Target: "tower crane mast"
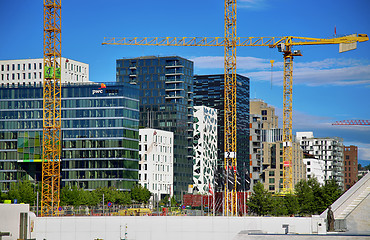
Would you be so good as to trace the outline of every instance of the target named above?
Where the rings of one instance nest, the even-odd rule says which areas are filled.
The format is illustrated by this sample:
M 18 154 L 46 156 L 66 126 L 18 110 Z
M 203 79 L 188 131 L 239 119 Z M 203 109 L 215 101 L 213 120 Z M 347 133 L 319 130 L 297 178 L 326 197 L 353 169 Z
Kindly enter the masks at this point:
M 60 201 L 60 172 L 61 150 L 62 141 L 61 136 L 61 70 L 60 72 L 61 64 L 61 0 L 44 0 L 44 55 L 43 62 L 44 68 L 43 91 L 43 120 L 42 175 L 41 215 L 42 216 L 52 216 L 57 215 Z

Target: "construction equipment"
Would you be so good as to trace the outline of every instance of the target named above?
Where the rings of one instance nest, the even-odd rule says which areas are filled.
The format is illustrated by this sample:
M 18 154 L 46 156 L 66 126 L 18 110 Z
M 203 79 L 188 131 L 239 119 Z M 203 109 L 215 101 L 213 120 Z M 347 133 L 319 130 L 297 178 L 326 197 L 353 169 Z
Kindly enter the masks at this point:
M 44 68 L 43 91 L 43 145 L 42 152 L 43 156 L 42 165 L 42 186 L 41 209 L 41 216 L 52 216 L 57 215 L 60 201 L 60 168 L 62 139 L 61 138 L 61 0 L 44 0 L 44 56 L 43 60 Z
M 292 106 L 293 68 L 293 57 L 302 55 L 299 50 L 292 51 L 292 46 L 318 45 L 331 44 L 340 44 L 340 52 L 351 50 L 354 48 L 342 46 L 353 46 L 355 43 L 368 41 L 369 37 L 365 34 L 353 34 L 347 36 L 325 39 L 319 38 L 297 37 L 292 36 L 276 37 L 261 37 L 235 38 L 236 43 L 235 46 L 266 46 L 272 48 L 276 48 L 283 53 L 284 61 L 284 80 L 283 123 L 284 160 L 283 183 L 283 188 L 282 192 L 292 192 L 293 188 L 292 177 Z M 169 37 L 162 38 L 154 37 L 135 37 L 131 38 L 105 38 L 102 45 L 132 45 L 155 46 L 225 46 L 227 43 L 224 38 L 218 37 L 181 37 L 183 38 Z M 225 108 L 229 106 L 225 102 Z M 226 152 L 234 152 L 232 151 L 225 151 Z M 225 68 L 227 66 L 225 62 Z M 231 138 L 226 139 L 231 140 Z
M 288 36 L 284 37 L 252 37 L 244 38 L 236 37 L 236 0 L 225 0 L 225 37 L 157 37 L 109 38 L 105 37 L 102 45 L 135 45 L 158 46 L 224 46 L 224 68 L 225 90 L 225 98 L 224 102 L 225 114 L 224 120 L 225 132 L 224 138 L 225 142 L 225 149 L 224 168 L 226 173 L 229 168 L 236 169 L 236 64 L 236 47 L 241 46 L 267 46 L 271 48 L 277 48 L 284 53 L 284 100 L 283 113 L 284 111 L 283 128 L 284 154 L 283 192 L 293 192 L 292 177 L 292 112 L 293 60 L 293 56 L 301 56 L 300 51 L 292 51 L 292 46 L 334 44 L 340 44 L 340 52 L 351 50 L 356 48 L 358 42 L 368 41 L 368 36 L 365 34 L 355 34 L 347 36 L 327 39 Z M 234 171 L 235 184 L 233 189 L 228 189 L 226 180 L 224 193 L 225 199 L 225 213 L 233 215 L 237 215 L 236 171 Z
M 334 125 L 370 125 L 370 120 L 344 120 L 342 121 L 337 121 L 331 124 Z

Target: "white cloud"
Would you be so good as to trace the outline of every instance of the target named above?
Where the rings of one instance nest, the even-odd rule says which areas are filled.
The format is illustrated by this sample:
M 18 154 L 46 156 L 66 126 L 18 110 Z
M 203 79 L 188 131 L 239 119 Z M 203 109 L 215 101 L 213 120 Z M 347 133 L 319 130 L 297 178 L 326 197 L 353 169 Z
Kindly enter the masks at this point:
M 305 62 L 300 62 L 294 65 L 293 76 L 294 84 L 298 84 L 311 86 L 332 85 L 344 86 L 353 85 L 361 85 L 370 86 L 370 64 L 366 61 L 362 61 L 357 59 L 329 58 L 321 61 Z M 252 81 L 271 81 L 271 65 L 269 59 L 250 57 L 237 57 L 237 72 L 243 75 L 250 77 Z M 205 56 L 192 58 L 195 64 L 195 69 L 222 69 L 223 67 L 224 58 L 219 56 Z M 272 77 L 274 85 L 282 85 L 283 77 L 283 62 L 275 62 L 272 72 Z
M 267 6 L 266 1 L 264 0 L 238 0 L 238 2 L 237 3 L 239 8 L 242 8 L 257 9 L 255 8 L 259 9 Z

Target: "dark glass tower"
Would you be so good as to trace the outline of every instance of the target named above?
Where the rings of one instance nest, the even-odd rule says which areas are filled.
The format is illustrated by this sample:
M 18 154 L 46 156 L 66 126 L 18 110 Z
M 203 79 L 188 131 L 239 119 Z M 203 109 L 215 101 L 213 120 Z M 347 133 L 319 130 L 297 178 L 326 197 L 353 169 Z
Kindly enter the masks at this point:
M 179 199 L 182 191 L 186 191 L 189 184 L 192 184 L 193 154 L 192 146 L 193 132 L 193 62 L 177 56 L 163 57 L 150 56 L 128 59 L 121 59 L 117 60 L 117 81 L 136 85 L 140 90 L 140 127 L 147 127 L 174 132 L 174 193 Z
M 138 141 L 139 109 L 138 90 L 130 85 L 116 83 L 104 84 L 88 83 L 90 84 L 71 84 L 62 86 L 62 135 L 63 139 L 61 168 L 62 184 L 76 184 L 90 190 L 100 187 L 105 187 L 113 186 L 121 190 L 130 190 L 132 186 L 138 182 Z M 41 181 L 43 105 L 43 91 L 42 86 L 17 86 L 12 87 L 0 87 L 0 190 L 4 191 L 8 190 L 11 182 L 27 179 L 33 181 Z
M 214 108 L 218 110 L 218 167 L 223 166 L 224 162 L 224 74 L 219 74 L 217 75 L 194 75 L 194 106 L 200 106 L 202 105 Z M 249 183 L 248 185 L 249 178 L 249 78 L 245 77 L 241 75 L 237 75 L 237 107 L 237 165 L 238 171 L 241 178 L 241 190 L 249 190 Z M 218 182 L 217 186 L 219 187 L 218 191 L 221 191 L 223 183 Z M 216 176 L 217 180 L 221 178 Z

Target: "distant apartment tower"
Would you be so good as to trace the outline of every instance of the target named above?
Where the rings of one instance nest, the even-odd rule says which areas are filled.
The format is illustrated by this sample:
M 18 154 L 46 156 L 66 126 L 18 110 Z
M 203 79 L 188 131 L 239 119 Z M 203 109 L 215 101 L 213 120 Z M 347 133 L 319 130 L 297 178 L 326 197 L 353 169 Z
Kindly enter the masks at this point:
M 35 85 L 43 82 L 44 70 L 42 57 L 35 59 L 28 59 L 6 60 L 0 60 L 0 86 Z M 61 83 L 84 83 L 89 82 L 89 65 L 85 63 L 62 57 L 61 70 Z
M 153 193 L 157 195 L 159 200 L 163 198 L 166 195 L 173 196 L 173 133 L 171 132 L 161 130 L 145 128 L 139 130 L 139 137 L 140 141 L 139 150 L 139 156 L 140 160 L 139 165 L 139 183 Z
M 268 191 L 272 193 L 281 191 L 283 187 L 283 142 L 274 142 L 270 143 L 265 141 L 262 145 L 263 145 L 263 164 L 264 186 Z M 306 167 L 303 161 L 303 153 L 298 143 L 293 142 L 292 147 L 292 175 L 293 187 L 301 180 L 306 178 Z
M 324 180 L 327 181 L 333 179 L 338 183 L 340 187 L 344 188 L 343 167 L 343 139 L 336 137 L 314 138 L 312 132 L 297 132 L 296 135 L 299 142 L 303 151 L 314 156 L 318 159 L 324 162 Z
M 193 174 L 193 191 L 197 192 L 201 194 L 207 194 L 214 189 L 214 178 L 216 169 L 217 157 L 217 110 L 215 109 L 203 106 L 194 106 L 194 151 Z
M 275 115 L 275 107 L 269 105 L 262 100 L 260 99 L 251 99 L 250 104 L 250 113 L 253 114 L 257 114 L 262 116 L 262 123 L 263 121 L 262 129 L 271 129 L 278 128 L 278 116 Z
M 349 146 L 344 146 L 344 188 L 345 192 L 347 190 L 357 182 L 358 178 L 358 147 L 356 146 L 351 145 Z
M 236 155 L 237 161 L 237 169 L 238 173 L 241 178 L 241 182 L 240 191 L 248 190 L 250 181 L 249 176 L 249 166 L 250 162 L 249 157 L 249 92 L 249 78 L 238 74 L 236 76 L 237 85 L 236 90 L 236 116 L 237 134 L 236 138 L 237 146 L 236 145 L 237 151 Z M 217 122 L 218 126 L 218 170 L 223 169 L 224 159 L 224 74 L 218 74 L 214 75 L 194 75 L 194 106 L 206 106 L 218 110 L 218 118 Z M 220 173 L 216 177 L 217 191 L 223 191 L 223 181 Z
M 116 60 L 117 81 L 131 84 L 139 89 L 140 95 L 140 127 L 145 127 L 169 131 L 174 133 L 174 157 L 173 161 L 174 183 L 174 193 L 179 200 L 182 191 L 186 191 L 192 182 L 193 162 L 193 62 L 177 56 L 158 57 L 154 56 L 147 56 L 138 58 L 122 59 Z
M 137 89 L 129 85 L 114 83 L 97 84 L 92 83 L 66 84 L 62 86 L 62 136 L 61 177 L 62 185 L 77 185 L 86 189 L 90 190 L 102 187 L 114 187 L 119 190 L 128 191 L 138 182 L 139 160 L 139 102 Z M 5 191 L 9 190 L 10 184 L 20 180 L 28 180 L 39 183 L 41 178 L 43 117 L 43 89 L 40 83 L 35 86 L 0 87 L 0 190 Z
M 261 115 L 251 114 L 250 115 L 250 169 L 250 179 L 251 181 L 250 186 L 250 190 L 253 190 L 253 186 L 259 182 L 263 182 L 262 175 L 263 171 L 262 158 L 262 126 Z

